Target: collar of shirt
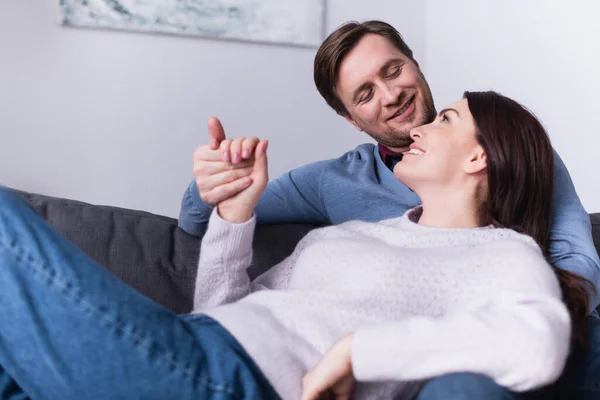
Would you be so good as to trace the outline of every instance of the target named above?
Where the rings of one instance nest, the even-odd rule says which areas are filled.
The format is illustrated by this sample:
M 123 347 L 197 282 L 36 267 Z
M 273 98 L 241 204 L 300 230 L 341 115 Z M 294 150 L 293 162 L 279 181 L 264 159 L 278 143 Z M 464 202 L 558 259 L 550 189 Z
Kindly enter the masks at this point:
M 382 145 L 378 144 L 379 153 L 386 166 L 392 171 L 396 163 L 400 161 L 403 155 L 402 153 L 394 152 Z

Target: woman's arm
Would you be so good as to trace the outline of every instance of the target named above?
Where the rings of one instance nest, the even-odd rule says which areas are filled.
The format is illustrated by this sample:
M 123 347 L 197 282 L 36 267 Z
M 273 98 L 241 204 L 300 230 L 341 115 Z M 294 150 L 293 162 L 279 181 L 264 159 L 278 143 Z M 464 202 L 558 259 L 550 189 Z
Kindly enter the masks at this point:
M 561 299 L 561 292 L 553 271 L 540 254 L 532 249 L 515 257 L 507 256 L 502 268 L 506 267 L 505 279 L 486 286 L 487 295 L 485 299 L 475 298 L 472 306 L 450 312 L 441 318 L 413 317 L 402 321 L 359 329 L 353 336 L 351 359 L 355 378 L 365 381 L 396 380 L 421 380 L 455 372 L 468 372 L 484 374 L 492 378 L 499 384 L 515 391 L 524 391 L 545 385 L 558 378 L 563 368 L 569 351 L 571 327 L 569 314 Z
M 252 259 L 252 243 L 256 221 L 254 210 L 268 182 L 268 171 L 266 151 L 267 147 L 267 141 L 261 141 L 256 147 L 253 171 L 249 176 L 244 178 L 247 182 L 247 188 L 233 196 L 221 201 L 211 214 L 207 231 L 202 241 L 196 283 L 194 299 L 194 311 L 200 310 L 233 302 L 242 298 L 250 292 L 250 282 L 246 270 L 250 266 Z
M 552 297 L 533 296 L 522 293 L 503 293 L 503 297 L 483 303 L 468 311 L 458 312 L 439 319 L 423 317 L 414 317 L 400 322 L 361 329 L 354 333 L 351 357 L 354 374 L 358 381 L 419 380 L 457 372 L 479 373 L 491 377 L 499 384 L 515 391 L 525 391 L 551 383 L 558 378 L 564 366 L 568 354 L 570 338 L 570 324 L 569 315 L 563 303 Z
M 250 293 L 250 281 L 246 270 L 250 266 L 252 259 L 252 243 L 256 222 L 255 216 L 245 222 L 237 224 L 221 219 L 216 208 L 211 215 L 207 231 L 202 241 L 194 295 L 194 311 L 218 306 L 236 301 Z

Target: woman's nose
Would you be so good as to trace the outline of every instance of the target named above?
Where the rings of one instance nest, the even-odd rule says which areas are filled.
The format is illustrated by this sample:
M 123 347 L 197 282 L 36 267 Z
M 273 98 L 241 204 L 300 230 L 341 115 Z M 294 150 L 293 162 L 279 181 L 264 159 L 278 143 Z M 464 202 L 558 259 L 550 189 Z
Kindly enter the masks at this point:
M 417 138 L 422 138 L 422 133 L 421 128 L 423 127 L 414 127 L 410 132 L 410 137 L 414 140 Z

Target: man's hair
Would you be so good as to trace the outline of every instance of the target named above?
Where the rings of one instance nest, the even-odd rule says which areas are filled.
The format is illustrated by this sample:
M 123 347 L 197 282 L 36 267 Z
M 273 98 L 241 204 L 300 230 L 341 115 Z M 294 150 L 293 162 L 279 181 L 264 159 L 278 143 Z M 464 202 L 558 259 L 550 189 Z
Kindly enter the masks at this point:
M 340 115 L 348 115 L 348 111 L 336 93 L 336 88 L 340 65 L 346 56 L 359 42 L 365 35 L 372 34 L 379 35 L 385 38 L 404 55 L 414 61 L 412 51 L 404 41 L 398 31 L 390 25 L 384 22 L 373 20 L 361 23 L 353 21 L 344 24 L 330 34 L 317 51 L 314 63 L 314 79 L 317 89 L 329 105 Z

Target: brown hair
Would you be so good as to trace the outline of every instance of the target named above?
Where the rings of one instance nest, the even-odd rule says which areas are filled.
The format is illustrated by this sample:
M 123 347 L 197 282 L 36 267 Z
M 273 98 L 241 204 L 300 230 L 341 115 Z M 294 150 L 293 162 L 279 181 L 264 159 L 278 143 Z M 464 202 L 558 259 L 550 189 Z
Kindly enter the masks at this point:
M 465 92 L 464 94 L 475 123 L 478 141 L 486 153 L 489 196 L 488 194 L 486 222 L 512 229 L 531 236 L 538 244 L 548 258 L 551 216 L 551 205 L 554 182 L 554 155 L 550 140 L 542 125 L 532 113 L 517 102 L 492 91 L 486 92 Z M 573 340 L 584 345 L 587 333 L 587 318 L 589 303 L 589 296 L 585 289 L 587 285 L 591 290 L 594 286 L 586 279 L 570 272 L 554 267 L 555 272 L 562 289 L 564 300 L 570 312 L 573 326 L 572 333 Z
M 314 79 L 317 89 L 329 105 L 340 115 L 348 115 L 348 111 L 339 98 L 335 89 L 337 84 L 339 69 L 340 65 L 346 56 L 359 42 L 365 35 L 370 34 L 380 35 L 388 40 L 401 52 L 406 56 L 413 60 L 413 52 L 403 40 L 399 32 L 392 26 L 384 22 L 374 20 L 361 23 L 355 22 L 348 22 L 341 26 L 328 36 L 319 48 L 315 57 L 314 64 Z

